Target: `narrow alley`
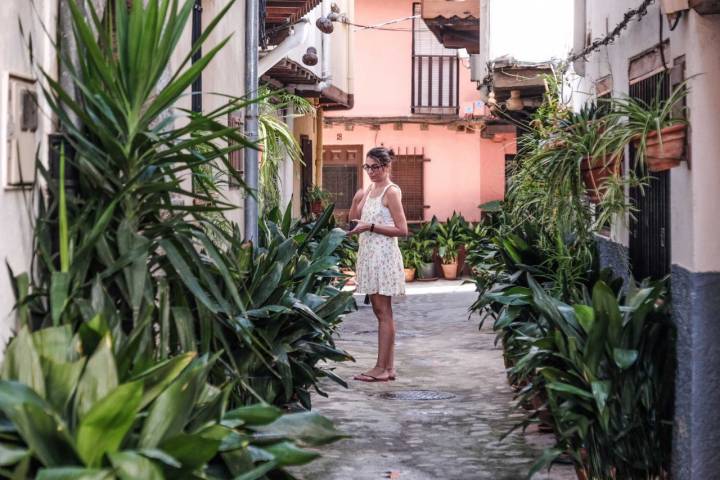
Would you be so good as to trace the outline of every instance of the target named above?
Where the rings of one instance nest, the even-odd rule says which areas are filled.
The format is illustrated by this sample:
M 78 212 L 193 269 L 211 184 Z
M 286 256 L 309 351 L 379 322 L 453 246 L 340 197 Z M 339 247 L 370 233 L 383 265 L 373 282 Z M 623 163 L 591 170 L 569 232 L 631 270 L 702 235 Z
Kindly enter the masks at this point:
M 315 395 L 313 409 L 333 420 L 341 430 L 353 433 L 351 438 L 323 448 L 321 459 L 292 472 L 307 480 L 372 480 L 386 478 L 405 480 L 524 480 L 531 465 L 552 442 L 552 437 L 530 429 L 526 435 L 515 433 L 501 440 L 521 414 L 513 411 L 512 393 L 505 380 L 501 350 L 494 345 L 495 336 L 488 321 L 482 331 L 478 331 L 479 317 L 468 318 L 467 309 L 476 296 L 472 285 L 462 285 L 458 282 L 408 283 L 408 296 L 393 305 L 398 329 L 396 344 L 397 381 L 385 383 L 366 383 L 350 380 L 348 390 L 327 381 L 328 399 Z M 362 298 L 358 297 L 359 311 L 348 316 L 342 325 L 339 345 L 356 357 L 357 363 L 339 364 L 336 373 L 347 379 L 373 365 L 376 345 L 374 318 L 370 306 L 362 306 Z M 535 479 L 561 480 L 576 478 L 572 466 L 556 465 L 549 474 L 536 474 Z M 412 400 L 413 395 L 435 398 L 431 400 Z

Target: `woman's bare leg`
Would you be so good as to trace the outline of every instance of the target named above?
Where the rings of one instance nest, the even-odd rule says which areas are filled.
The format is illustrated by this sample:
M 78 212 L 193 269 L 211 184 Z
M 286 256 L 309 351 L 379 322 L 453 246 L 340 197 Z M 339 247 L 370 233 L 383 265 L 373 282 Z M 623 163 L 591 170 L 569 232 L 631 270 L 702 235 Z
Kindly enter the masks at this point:
M 391 305 L 391 297 L 376 294 L 370 296 L 373 310 L 378 320 L 378 352 L 376 364 L 374 368 L 367 372 L 368 375 L 378 378 L 385 378 L 389 376 L 388 371 L 393 368 L 395 329 Z

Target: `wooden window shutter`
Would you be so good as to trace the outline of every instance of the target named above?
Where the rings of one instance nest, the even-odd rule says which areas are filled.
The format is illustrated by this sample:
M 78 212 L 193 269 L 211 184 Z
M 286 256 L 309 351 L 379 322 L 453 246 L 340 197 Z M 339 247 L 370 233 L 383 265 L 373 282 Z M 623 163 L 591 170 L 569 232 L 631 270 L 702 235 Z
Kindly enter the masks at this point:
M 392 163 L 391 177 L 393 182 L 397 184 L 402 190 L 402 201 L 406 216 L 408 221 L 417 222 L 424 220 L 425 203 L 424 202 L 424 168 L 425 160 L 423 155 L 396 155 Z

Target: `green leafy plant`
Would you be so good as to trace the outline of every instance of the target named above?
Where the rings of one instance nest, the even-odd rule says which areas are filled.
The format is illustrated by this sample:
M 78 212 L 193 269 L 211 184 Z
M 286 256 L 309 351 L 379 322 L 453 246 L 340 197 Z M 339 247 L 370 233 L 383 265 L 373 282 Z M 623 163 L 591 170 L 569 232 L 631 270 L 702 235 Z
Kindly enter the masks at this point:
M 419 270 L 421 264 L 424 263 L 423 258 L 423 251 L 428 247 L 422 241 L 413 236 L 411 236 L 400 242 L 400 248 L 403 260 L 403 264 L 406 269 L 412 269 Z
M 281 411 L 268 405 L 257 405 L 226 411 L 230 384 L 221 389 L 209 385 L 206 380 L 218 356 L 198 356 L 191 352 L 141 368 L 127 368 L 133 355 L 132 343 L 119 343 L 98 316 L 75 335 L 69 326 L 47 328 L 32 332 L 24 326 L 8 347 L 3 364 L 0 385 L 0 408 L 4 422 L 2 449 L 4 453 L 2 476 L 9 478 L 95 478 L 128 480 L 132 479 L 197 478 L 261 478 L 265 475 L 285 475 L 283 467 L 307 463 L 318 456 L 317 452 L 301 449 L 301 445 L 317 445 L 331 442 L 343 437 L 325 418 L 310 413 L 281 416 Z
M 436 239 L 438 252 L 444 264 L 451 264 L 456 262 L 458 257 L 459 249 L 464 233 L 468 225 L 462 216 L 455 212 L 444 224 L 438 222 L 437 227 Z
M 668 127 L 687 124 L 684 103 L 688 93 L 687 85 L 683 83 L 672 90 L 669 98 L 664 101 L 658 93 L 650 102 L 628 96 L 618 98 L 613 100 L 613 109 L 609 116 L 614 119 L 622 126 L 618 131 L 616 137 L 617 150 L 620 154 L 626 145 L 634 143 L 635 147 L 634 164 L 639 165 L 646 165 L 648 139 L 651 134 L 656 133 L 662 145 L 662 130 Z
M 282 404 L 297 400 L 310 409 L 310 387 L 323 394 L 317 384 L 319 378 L 327 377 L 345 386 L 345 382 L 329 369 L 320 367 L 320 362 L 326 360 L 344 361 L 353 359 L 349 354 L 335 347 L 333 336 L 344 314 L 356 306 L 350 292 L 341 292 L 333 283 L 339 276 L 337 250 L 346 237 L 344 230 L 333 227 L 333 207 L 329 207 L 312 223 L 303 223 L 291 218 L 291 205 L 283 212 L 276 208 L 261 219 L 261 248 L 242 242 L 239 231 L 225 254 L 233 260 L 233 267 L 228 273 L 233 280 L 230 285 L 237 285 L 235 294 L 229 290 L 221 294 L 238 295 L 246 310 L 234 323 L 223 324 L 217 331 L 218 340 L 212 340 L 215 351 L 223 349 L 222 362 L 232 368 L 218 369 L 216 382 L 227 382 L 238 376 L 247 380 L 247 388 L 237 388 L 237 402 L 248 403 L 257 395 L 266 401 Z
M 310 203 L 319 202 L 323 205 L 323 208 L 329 203 L 332 197 L 330 193 L 318 185 L 314 185 L 308 188 L 307 193 L 307 198 Z
M 616 292 L 602 280 L 597 282 L 586 302 L 570 306 L 550 296 L 530 278 L 529 304 L 548 326 L 541 337 L 528 340 L 532 347 L 518 363 L 517 368 L 533 368 L 542 377 L 559 442 L 552 453 L 569 452 L 579 468 L 585 470 L 590 478 L 659 478 L 669 471 L 673 386 L 671 371 L 675 370 L 671 352 L 674 335 L 668 312 L 664 281 L 629 289 L 622 307 L 618 302 Z M 553 456 L 549 454 L 536 465 L 536 469 Z
M 262 209 L 265 213 L 280 206 L 280 165 L 286 158 L 298 164 L 303 164 L 302 152 L 300 146 L 287 122 L 288 118 L 307 115 L 314 115 L 316 108 L 306 99 L 283 90 L 272 90 L 266 87 L 262 87 L 259 92 L 259 144 L 262 151 L 262 159 L 260 165 L 260 186 Z

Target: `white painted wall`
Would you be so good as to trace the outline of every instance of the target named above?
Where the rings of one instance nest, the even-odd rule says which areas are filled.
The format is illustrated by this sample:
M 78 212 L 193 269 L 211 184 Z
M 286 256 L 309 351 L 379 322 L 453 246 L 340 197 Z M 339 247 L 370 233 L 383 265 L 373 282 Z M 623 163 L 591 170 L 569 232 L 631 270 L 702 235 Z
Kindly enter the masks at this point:
M 0 56 L 0 74 L 4 80 L 0 86 L 0 122 L 1 127 L 0 142 L 5 143 L 8 125 L 7 104 L 7 76 L 12 73 L 28 77 L 37 77 L 30 64 L 27 51 L 20 32 L 18 21 L 22 22 L 26 35 L 32 37 L 36 60 L 48 72 L 56 72 L 54 52 L 49 39 L 41 27 L 44 23 L 54 41 L 56 22 L 56 0 L 35 0 L 36 12 L 29 0 L 3 0 L 0 12 L 0 44 L 3 50 Z M 20 190 L 7 187 L 7 149 L 3 147 L 0 162 L 0 222 L 5 232 L 0 243 L 0 261 L 7 261 L 17 274 L 29 270 L 33 244 L 32 221 L 33 206 L 31 202 L 33 191 L 26 189 Z M 0 277 L 0 351 L 17 323 L 12 309 L 15 301 L 8 275 L 4 267 Z M 35 135 L 40 157 L 45 163 L 47 156 L 47 134 L 53 130 L 53 122 L 46 104 L 41 98 L 39 125 Z
M 671 170 L 671 214 L 672 262 L 693 271 L 720 271 L 720 224 L 717 220 L 717 206 L 720 202 L 720 160 L 720 92 L 717 87 L 720 83 L 720 19 L 718 15 L 703 17 L 691 10 L 685 14 L 674 31 L 670 32 L 665 19 L 664 38 L 670 40 L 668 63 L 684 54 L 690 91 L 687 101 L 691 128 L 690 146 L 691 152 L 691 168 L 685 163 Z M 590 55 L 585 78 L 581 84 L 581 90 L 592 92 L 595 80 L 612 74 L 615 93 L 627 94 L 629 87 L 628 73 L 629 59 L 655 46 L 659 41 L 659 5 L 653 4 L 641 21 L 633 21 L 616 42 Z M 587 29 L 592 38 L 603 36 L 608 28 L 612 28 L 621 21 L 623 13 L 629 8 L 626 0 L 587 0 Z M 621 224 L 613 226 L 613 240 L 628 244 L 628 232 Z

